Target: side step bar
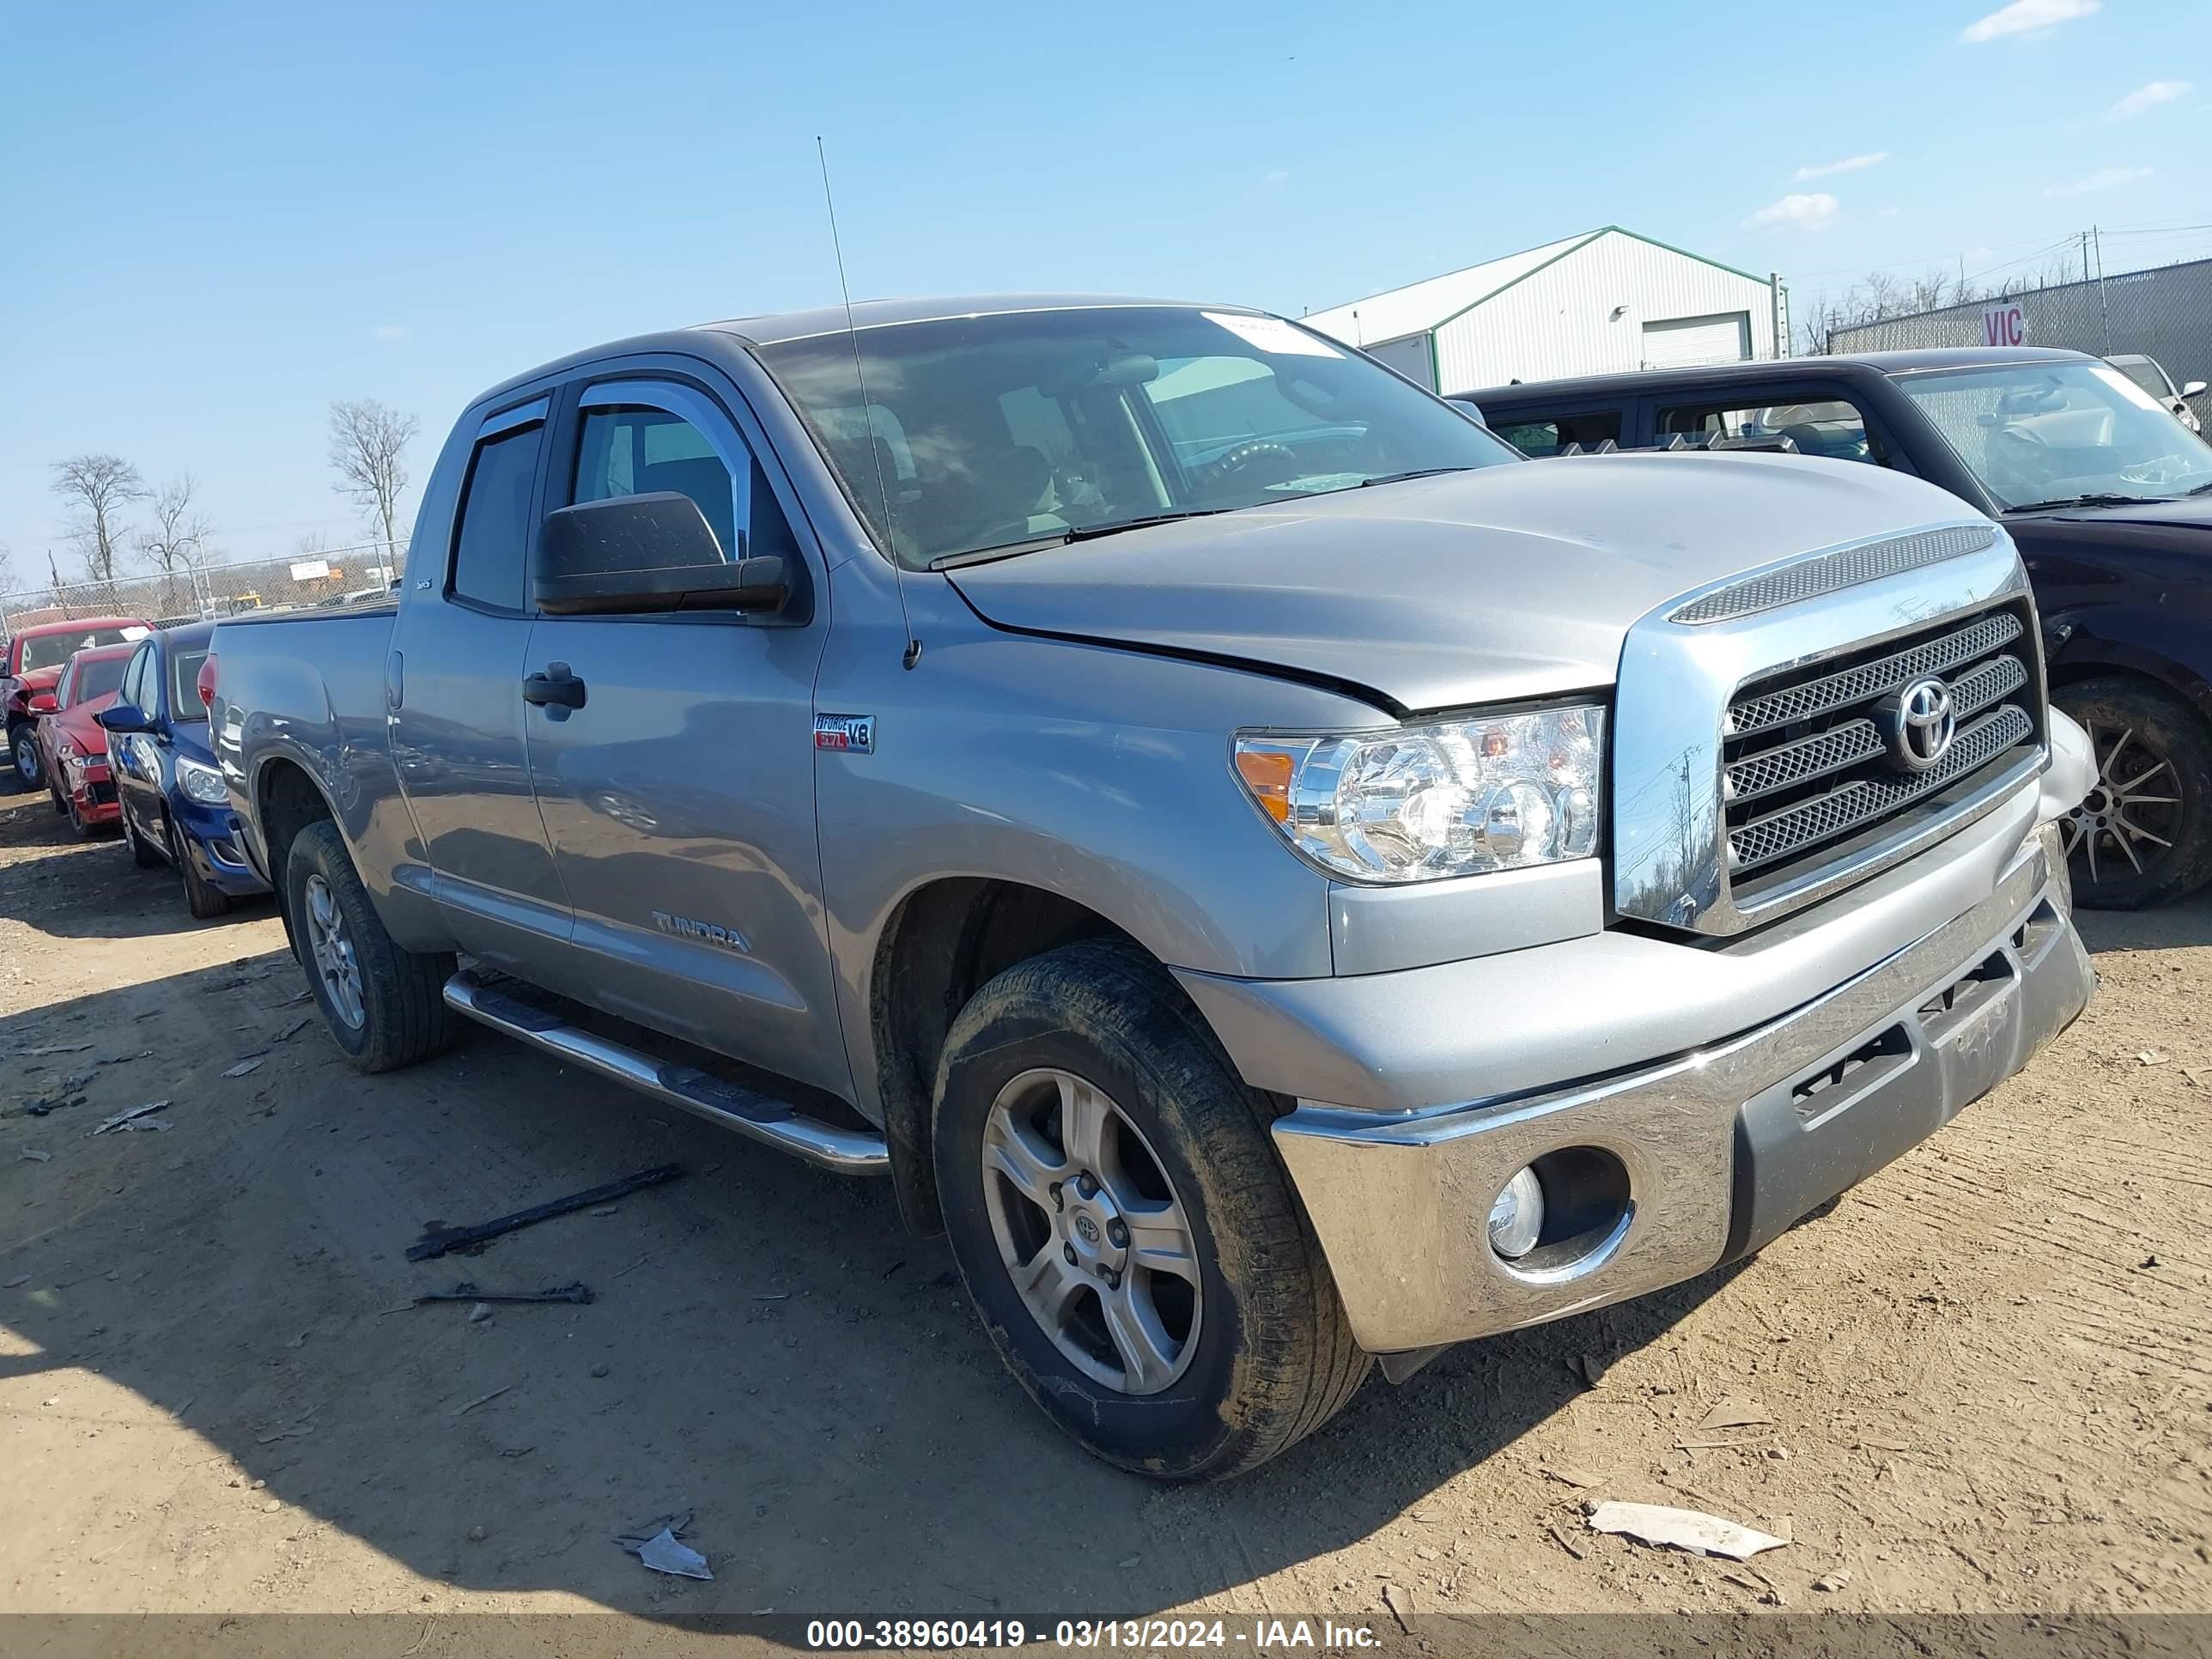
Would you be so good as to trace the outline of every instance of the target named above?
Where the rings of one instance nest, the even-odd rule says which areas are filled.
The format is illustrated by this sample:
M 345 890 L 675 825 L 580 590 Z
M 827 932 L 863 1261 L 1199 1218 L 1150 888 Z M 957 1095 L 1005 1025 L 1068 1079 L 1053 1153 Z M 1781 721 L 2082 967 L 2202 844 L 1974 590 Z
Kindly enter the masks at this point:
M 877 1174 L 889 1170 L 888 1146 L 880 1134 L 834 1127 L 803 1115 L 788 1103 L 739 1086 L 694 1067 L 665 1061 L 575 1026 L 559 1016 L 461 971 L 452 975 L 443 988 L 444 1001 L 456 1012 L 541 1050 L 682 1109 L 781 1150 L 817 1167 L 845 1174 Z

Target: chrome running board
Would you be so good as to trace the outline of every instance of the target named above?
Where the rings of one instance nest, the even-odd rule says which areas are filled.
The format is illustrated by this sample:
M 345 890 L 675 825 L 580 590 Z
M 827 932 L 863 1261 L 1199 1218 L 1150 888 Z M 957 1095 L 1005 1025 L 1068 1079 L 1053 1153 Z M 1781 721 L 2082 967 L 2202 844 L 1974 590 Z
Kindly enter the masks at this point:
M 461 971 L 450 977 L 443 989 L 444 1001 L 456 1012 L 540 1050 L 711 1121 L 777 1148 L 817 1167 L 844 1174 L 877 1174 L 889 1170 L 888 1146 L 881 1134 L 834 1127 L 802 1115 L 792 1104 L 726 1081 L 693 1066 L 663 1060 L 580 1028 L 551 1012 Z

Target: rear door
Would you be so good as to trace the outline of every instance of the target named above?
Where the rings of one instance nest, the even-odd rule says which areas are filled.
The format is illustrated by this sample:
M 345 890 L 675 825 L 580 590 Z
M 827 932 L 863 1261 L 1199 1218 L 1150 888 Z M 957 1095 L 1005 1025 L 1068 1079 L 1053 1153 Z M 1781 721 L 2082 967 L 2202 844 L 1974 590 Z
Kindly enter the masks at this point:
M 386 673 L 392 753 L 429 865 L 429 885 L 462 949 L 493 965 L 557 988 L 565 981 L 572 918 L 532 788 L 523 725 L 524 659 L 531 626 L 525 607 L 525 565 L 538 521 L 550 401 L 544 395 L 487 416 L 475 437 L 442 558 L 430 561 L 418 536 L 407 602 L 402 606 Z
M 583 682 L 581 707 L 533 706 L 526 714 L 531 766 L 559 872 L 574 908 L 577 964 L 599 1006 L 781 1073 L 842 1093 L 851 1080 L 835 1015 L 815 821 L 812 694 L 828 623 L 823 572 L 812 545 L 794 535 L 795 501 L 733 386 L 699 368 L 654 361 L 579 380 L 561 425 L 550 500 L 558 504 L 674 489 L 696 500 L 729 559 L 775 553 L 805 562 L 815 600 L 809 621 L 754 619 L 720 611 L 538 617 L 528 647 L 528 671 Z

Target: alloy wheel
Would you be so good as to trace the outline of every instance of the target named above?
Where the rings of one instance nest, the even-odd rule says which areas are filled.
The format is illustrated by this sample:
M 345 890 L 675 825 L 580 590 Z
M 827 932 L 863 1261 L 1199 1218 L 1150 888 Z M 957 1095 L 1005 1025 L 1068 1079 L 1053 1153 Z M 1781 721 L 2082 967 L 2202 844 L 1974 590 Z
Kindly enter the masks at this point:
M 2179 779 L 2170 759 L 2149 747 L 2136 728 L 2089 722 L 2086 726 L 2097 763 L 2097 780 L 2087 797 L 2069 817 L 2064 833 L 2066 850 L 2074 861 L 2075 878 L 2094 885 L 2143 876 L 2172 854 L 2179 833 L 2183 809 Z
M 1129 1395 L 1157 1395 L 1181 1378 L 1196 1352 L 1203 1299 L 1194 1231 L 1164 1166 L 1134 1121 L 1103 1091 L 1068 1072 L 1045 1067 L 1020 1073 L 1000 1090 L 985 1121 L 982 1165 L 986 1206 L 1003 1264 L 1024 1306 L 1062 1356 L 1091 1379 Z
M 19 729 L 14 741 L 13 751 L 15 766 L 21 783 L 26 787 L 35 787 L 42 781 L 42 770 L 36 743 L 31 728 L 27 726 Z
M 305 916 L 311 953 L 330 1006 L 349 1028 L 359 1030 L 365 1021 L 365 1011 L 360 969 L 352 942 L 347 933 L 344 919 L 332 890 L 321 874 L 310 875 L 305 885 Z

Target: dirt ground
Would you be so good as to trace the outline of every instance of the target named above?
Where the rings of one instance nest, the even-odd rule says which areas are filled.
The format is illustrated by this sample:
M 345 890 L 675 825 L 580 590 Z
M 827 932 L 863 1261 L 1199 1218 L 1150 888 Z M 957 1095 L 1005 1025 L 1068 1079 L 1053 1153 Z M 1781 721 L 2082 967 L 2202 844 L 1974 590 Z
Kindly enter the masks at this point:
M 1402 1389 L 1376 1379 L 1325 1432 L 1252 1478 L 1222 1488 L 1162 1490 L 1089 1461 L 1052 1430 L 1001 1371 L 953 1282 L 944 1246 L 903 1235 L 884 1188 L 823 1176 L 479 1033 L 441 1061 L 385 1079 L 354 1076 L 326 1040 L 268 906 L 195 925 L 172 877 L 136 870 L 118 842 L 74 843 L 42 796 L 0 796 L 0 1611 L 543 1612 L 1131 1615 L 1184 1608 L 1386 1617 L 1385 1593 L 1423 1611 L 2212 1611 L 2212 900 L 2147 917 L 2087 919 L 2103 986 L 2092 1010 L 2039 1061 L 1933 1140 L 1749 1262 L 1642 1303 L 1453 1351 Z M 1605 1497 L 1707 1509 L 1793 1540 L 1747 1568 L 1588 1533 L 1581 1505 Z M 504 1238 L 480 1256 L 410 1265 L 404 1252 L 429 1219 L 477 1220 L 672 1159 L 686 1179 Z M 611 1540 L 633 1522 L 688 1508 L 714 1583 L 653 1576 Z M 587 1282 L 591 1306 L 407 1307 L 410 1296 L 466 1279 L 491 1289 Z M 167 1133 L 88 1133 L 112 1111 L 166 1097 Z M 79 1073 L 86 1099 L 35 1117 L 21 1106 Z M 1763 1421 L 1703 1427 L 1724 1401 Z

